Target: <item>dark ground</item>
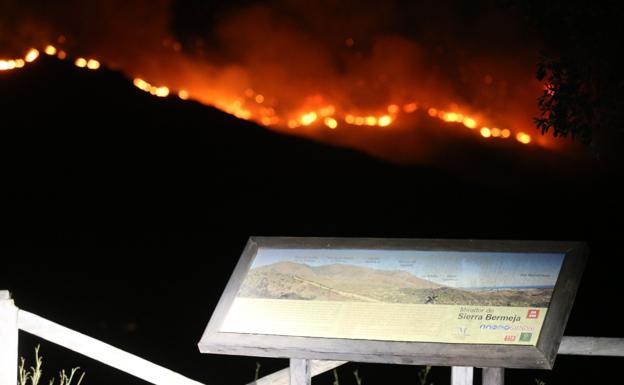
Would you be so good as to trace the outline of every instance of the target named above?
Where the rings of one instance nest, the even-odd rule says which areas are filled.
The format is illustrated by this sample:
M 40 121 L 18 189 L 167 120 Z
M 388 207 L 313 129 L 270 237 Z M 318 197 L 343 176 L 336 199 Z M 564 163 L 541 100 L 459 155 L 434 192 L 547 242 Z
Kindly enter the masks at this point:
M 112 344 L 208 384 L 243 384 L 253 379 L 256 358 L 201 355 L 195 347 L 249 235 L 257 235 L 574 240 L 588 241 L 591 251 L 590 260 L 565 335 L 623 336 L 620 320 L 615 314 L 621 301 L 620 274 L 622 215 L 622 188 L 617 186 L 620 176 L 611 165 L 583 164 L 536 149 L 506 151 L 469 145 L 454 149 L 453 160 L 441 166 L 396 166 L 347 150 L 276 134 L 201 105 L 172 98 L 156 99 L 134 88 L 129 81 L 113 71 L 78 71 L 70 64 L 44 58 L 21 72 L 0 75 L 0 141 L 2 213 L 0 288 L 12 290 L 18 306 Z M 549 384 L 592 383 L 615 383 L 621 359 L 560 357 L 553 371 L 510 370 L 507 384 L 534 384 L 537 377 Z M 41 344 L 49 376 L 58 368 L 79 365 L 87 371 L 84 385 L 141 383 L 132 377 L 48 343 Z M 357 367 L 366 384 L 417 383 L 418 367 L 351 364 L 339 370 L 343 384 L 355 384 L 351 372 Z M 38 339 L 22 333 L 21 353 L 29 358 Z M 261 359 L 261 376 L 287 364 L 282 360 Z M 436 384 L 449 383 L 448 368 L 434 368 L 431 375 Z M 314 381 L 319 384 L 331 384 L 329 373 Z

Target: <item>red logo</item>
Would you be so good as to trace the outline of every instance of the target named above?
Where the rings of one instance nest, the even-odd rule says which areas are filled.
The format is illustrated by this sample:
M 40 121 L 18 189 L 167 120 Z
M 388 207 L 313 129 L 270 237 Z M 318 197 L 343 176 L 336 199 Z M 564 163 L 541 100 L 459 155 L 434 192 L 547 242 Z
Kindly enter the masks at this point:
M 529 319 L 537 319 L 539 316 L 539 312 L 541 312 L 537 309 L 529 309 L 526 318 Z
M 516 336 L 514 335 L 507 335 L 504 337 L 504 341 L 508 341 L 511 342 L 516 340 Z

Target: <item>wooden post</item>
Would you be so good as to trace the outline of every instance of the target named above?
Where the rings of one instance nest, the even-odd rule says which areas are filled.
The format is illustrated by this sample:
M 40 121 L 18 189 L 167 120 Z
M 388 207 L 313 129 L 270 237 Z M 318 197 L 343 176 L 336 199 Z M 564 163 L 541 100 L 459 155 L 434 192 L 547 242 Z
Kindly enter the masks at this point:
M 310 360 L 302 359 L 296 359 L 290 358 L 290 385 L 311 385 L 311 375 Z
M 504 385 L 504 368 L 483 368 L 482 383 L 484 385 Z
M 8 291 L 0 291 L 0 385 L 15 385 L 17 381 L 18 355 L 18 335 L 17 316 L 18 310 L 15 306 Z
M 453 366 L 451 372 L 451 385 L 473 385 L 473 377 L 474 367 L 461 367 Z

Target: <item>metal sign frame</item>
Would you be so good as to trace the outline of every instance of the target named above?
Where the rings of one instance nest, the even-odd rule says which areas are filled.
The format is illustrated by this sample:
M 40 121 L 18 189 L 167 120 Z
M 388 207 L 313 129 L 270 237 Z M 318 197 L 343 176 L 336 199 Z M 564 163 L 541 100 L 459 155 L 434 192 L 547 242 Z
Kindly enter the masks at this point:
M 250 237 L 244 250 L 198 345 L 201 353 L 209 353 L 313 360 L 334 360 L 381 363 L 447 366 L 459 366 L 551 369 L 553 365 L 583 272 L 588 253 L 586 244 L 579 242 L 480 240 L 379 239 L 369 238 L 300 238 L 278 237 Z M 221 332 L 220 328 L 243 282 L 260 247 L 271 249 L 352 249 L 475 252 L 552 253 L 562 253 L 564 258 L 536 346 L 516 345 L 410 342 L 256 334 Z

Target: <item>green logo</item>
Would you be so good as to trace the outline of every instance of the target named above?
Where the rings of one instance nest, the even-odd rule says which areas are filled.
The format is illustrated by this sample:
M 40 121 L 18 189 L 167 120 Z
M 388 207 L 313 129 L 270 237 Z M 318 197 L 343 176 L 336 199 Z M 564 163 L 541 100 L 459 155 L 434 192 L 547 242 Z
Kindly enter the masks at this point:
M 520 334 L 519 342 L 528 342 L 530 341 L 532 337 L 532 333 L 524 333 L 524 332 Z

